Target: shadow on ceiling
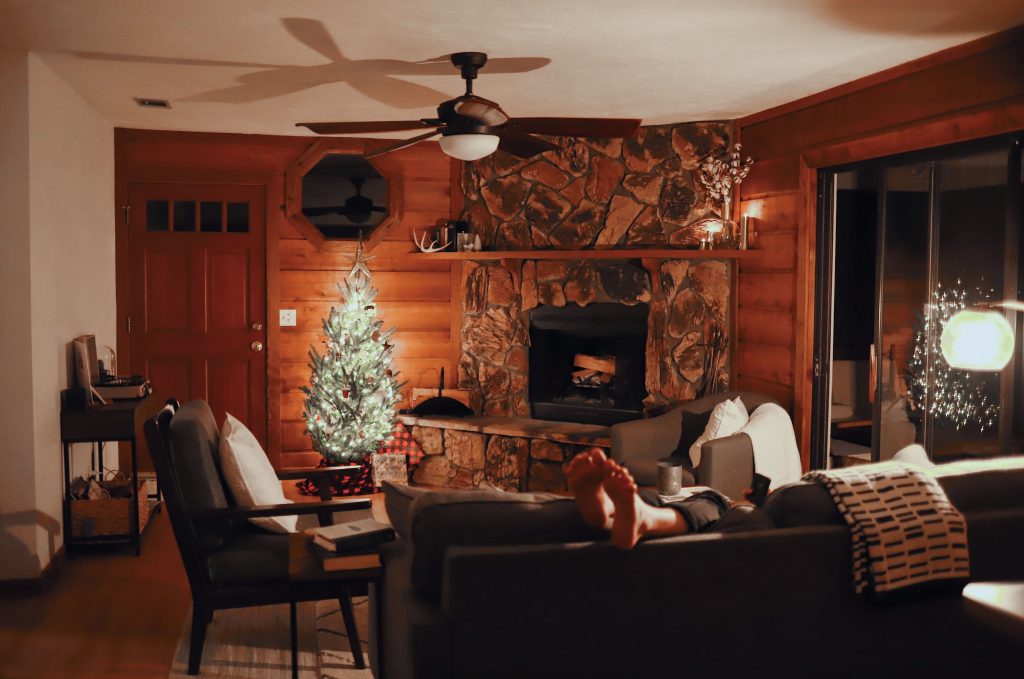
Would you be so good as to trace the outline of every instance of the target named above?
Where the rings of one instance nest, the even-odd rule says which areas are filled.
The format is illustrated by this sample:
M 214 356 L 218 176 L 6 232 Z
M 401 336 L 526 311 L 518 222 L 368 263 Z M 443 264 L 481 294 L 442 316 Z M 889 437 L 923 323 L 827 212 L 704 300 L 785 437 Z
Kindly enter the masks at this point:
M 406 109 L 433 107 L 451 96 L 435 89 L 403 80 L 395 76 L 446 75 L 457 76 L 458 72 L 451 64 L 447 55 L 414 62 L 390 59 L 371 59 L 353 60 L 346 58 L 322 22 L 303 18 L 283 18 L 281 23 L 289 35 L 328 61 L 314 66 L 268 64 L 250 62 L 158 57 L 86 52 L 72 52 L 75 56 L 86 59 L 144 64 L 229 67 L 260 69 L 237 77 L 235 85 L 199 93 L 179 100 L 188 102 L 247 103 L 274 98 L 327 84 L 346 83 L 364 95 L 389 106 Z M 490 58 L 485 67 L 485 73 L 521 73 L 536 70 L 549 64 L 551 60 L 543 57 L 521 57 L 517 58 Z

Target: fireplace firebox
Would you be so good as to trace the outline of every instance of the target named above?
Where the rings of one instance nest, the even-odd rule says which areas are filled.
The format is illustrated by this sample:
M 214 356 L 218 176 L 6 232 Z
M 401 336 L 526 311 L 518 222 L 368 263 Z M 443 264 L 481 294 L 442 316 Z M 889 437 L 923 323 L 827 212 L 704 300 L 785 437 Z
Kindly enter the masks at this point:
M 609 425 L 643 417 L 643 399 L 647 396 L 645 383 L 648 304 L 631 305 L 596 303 L 585 307 L 573 305 L 562 307 L 543 305 L 530 311 L 529 389 L 532 416 L 537 419 Z

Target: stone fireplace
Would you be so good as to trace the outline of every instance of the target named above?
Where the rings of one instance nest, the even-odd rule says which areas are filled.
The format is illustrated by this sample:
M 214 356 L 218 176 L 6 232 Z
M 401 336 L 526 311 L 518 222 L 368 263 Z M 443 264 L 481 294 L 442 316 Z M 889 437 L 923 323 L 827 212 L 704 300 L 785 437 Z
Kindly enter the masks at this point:
M 583 307 L 576 305 L 561 307 L 544 305 L 529 311 L 529 398 L 532 416 L 537 419 L 609 425 L 642 417 L 646 391 L 645 378 L 648 304 L 631 306 L 603 303 Z
M 607 427 L 590 424 L 557 424 L 568 420 L 609 423 L 650 414 L 699 396 L 713 384 L 723 390 L 729 383 L 733 258 L 710 258 L 706 252 L 675 255 L 669 248 L 695 248 L 702 235 L 700 224 L 712 211 L 695 172 L 704 158 L 728 146 L 731 128 L 722 122 L 643 127 L 632 140 L 553 139 L 560 147 L 525 161 L 500 152 L 464 165 L 459 182 L 463 206 L 461 215 L 489 250 L 517 252 L 504 259 L 483 258 L 463 263 L 463 319 L 458 379 L 480 417 L 458 426 L 474 427 L 469 434 L 448 423 L 420 424 L 429 454 L 417 480 L 444 485 L 478 485 L 485 481 L 510 489 L 546 489 L 562 487 L 560 464 L 585 445 L 609 445 Z M 623 258 L 601 251 L 631 249 Z M 572 379 L 591 380 L 583 386 L 571 384 Z M 463 444 L 467 436 L 476 436 L 471 447 Z M 578 366 L 582 354 L 588 366 Z
M 730 353 L 724 350 L 715 366 L 709 365 L 708 347 L 716 336 L 728 344 L 731 302 L 731 261 L 674 259 L 670 260 L 546 260 L 468 262 L 465 267 L 463 341 L 459 372 L 460 387 L 469 390 L 475 411 L 485 415 L 535 417 L 530 403 L 531 347 L 531 313 L 538 311 L 540 317 L 547 318 L 548 308 L 567 309 L 571 318 L 593 305 L 606 309 L 612 306 L 630 307 L 620 314 L 639 318 L 647 306 L 644 353 L 642 412 L 654 412 L 677 402 L 692 400 L 704 391 L 714 370 L 722 387 L 728 386 Z

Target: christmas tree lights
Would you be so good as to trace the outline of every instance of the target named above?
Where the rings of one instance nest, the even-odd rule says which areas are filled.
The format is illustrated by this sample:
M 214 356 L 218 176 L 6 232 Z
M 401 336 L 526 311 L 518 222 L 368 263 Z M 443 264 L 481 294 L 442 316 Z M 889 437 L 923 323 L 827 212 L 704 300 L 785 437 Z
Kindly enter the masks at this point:
M 375 302 L 377 291 L 372 286 L 370 273 L 360 243 L 350 272 L 339 286 L 342 296 L 341 307 L 333 307 L 323 323 L 327 346 L 323 355 L 313 346 L 310 350 L 311 385 L 302 389 L 306 396 L 304 410 L 306 429 L 315 449 L 332 464 L 361 461 L 391 436 L 396 405 L 400 398 L 400 386 L 390 369 L 392 347 L 389 341 L 396 329 L 382 330 L 382 322 L 377 316 Z

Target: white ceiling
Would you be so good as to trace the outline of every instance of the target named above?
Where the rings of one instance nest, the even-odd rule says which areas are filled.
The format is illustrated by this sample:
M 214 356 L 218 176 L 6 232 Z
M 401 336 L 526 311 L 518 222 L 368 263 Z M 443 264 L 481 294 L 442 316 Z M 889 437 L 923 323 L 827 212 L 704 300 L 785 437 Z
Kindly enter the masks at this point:
M 505 0 L 0 0 L 0 45 L 35 51 L 117 127 L 303 135 L 293 124 L 297 121 L 407 119 L 431 116 L 441 99 L 462 94 L 462 82 L 450 64 L 416 64 L 456 51 L 485 51 L 493 57 L 534 58 L 483 69 L 475 92 L 500 103 L 510 115 L 640 116 L 646 124 L 734 118 L 775 106 L 993 32 L 1024 23 L 1024 2 L 1017 0 Z M 137 107 L 131 97 L 169 98 L 174 110 L 148 110 Z M 530 72 L 497 73 L 526 67 Z

